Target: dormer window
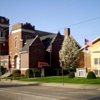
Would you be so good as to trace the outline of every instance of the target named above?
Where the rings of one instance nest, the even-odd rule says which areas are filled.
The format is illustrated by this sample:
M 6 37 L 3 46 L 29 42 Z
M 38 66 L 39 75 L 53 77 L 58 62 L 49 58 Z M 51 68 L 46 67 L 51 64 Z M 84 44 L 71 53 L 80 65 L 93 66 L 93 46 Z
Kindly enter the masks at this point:
M 17 49 L 17 41 L 18 43 L 17 39 L 18 40 L 16 36 L 15 41 L 15 46 Z

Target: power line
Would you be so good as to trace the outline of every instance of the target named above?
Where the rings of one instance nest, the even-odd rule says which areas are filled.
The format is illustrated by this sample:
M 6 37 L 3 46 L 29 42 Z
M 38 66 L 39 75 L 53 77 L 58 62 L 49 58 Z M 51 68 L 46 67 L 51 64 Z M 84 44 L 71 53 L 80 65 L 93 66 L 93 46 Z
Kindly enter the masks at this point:
M 96 33 L 84 36 L 76 38 L 77 39 L 78 39 L 91 36 L 93 35 L 100 34 L 100 32 Z M 41 45 L 42 43 L 44 43 L 42 44 L 47 43 L 52 41 L 46 41 L 48 42 L 37 43 L 33 45 Z M 58 40 L 54 40 L 57 41 L 64 40 L 62 39 L 56 39 Z M 10 49 L 5 49 L 7 50 L 3 50 L 1 51 L 6 51 Z M 23 45 L 23 47 L 24 47 L 24 46 Z
M 87 1 L 86 2 L 79 5 L 83 5 L 83 4 L 86 4 L 88 2 L 92 1 L 92 0 Z M 56 11 L 53 9 L 49 11 L 44 13 L 45 14 L 47 15 L 47 13 L 53 10 L 53 11 Z M 72 6 L 72 7 L 69 7 L 68 9 L 65 10 L 68 10 L 69 8 L 75 8 L 76 6 L 75 7 Z M 35 20 L 35 21 L 39 21 L 39 19 Z M 79 0 L 74 0 L 75 2 Z M 43 18 L 46 18 L 46 17 L 43 17 Z M 66 4 L 63 4 L 66 5 Z M 58 7 L 56 8 L 57 9 Z M 41 17 L 39 16 L 39 17 Z M 61 6 L 61 5 L 60 5 Z M 50 17 L 50 16 L 49 16 Z M 48 17 L 47 17 L 48 18 Z
M 74 2 L 78 1 L 76 0 L 74 0 L 70 2 L 66 2 L 63 3 L 59 5 L 58 6 L 51 9 L 51 8 L 45 12 L 38 13 L 41 14 L 42 13 L 43 14 L 53 10 L 63 6 L 64 5 L 66 5 L 66 3 L 68 4 Z M 98 17 L 97 17 L 83 21 L 73 24 L 66 26 L 67 27 L 78 25 L 84 23 L 94 20 L 99 19 L 100 17 L 100 16 Z M 51 32 L 57 30 L 65 28 L 65 25 L 64 27 L 56 28 L 58 29 L 51 30 Z M 89 0 L 88 2 L 93 1 L 94 0 Z M 84 3 L 85 5 L 87 2 Z M 83 5 L 83 2 L 82 4 L 79 5 Z M 74 7 L 73 6 L 73 8 L 74 8 Z M 36 14 L 35 13 L 35 15 L 36 15 Z M 49 17 L 50 17 L 50 16 L 49 15 Z M 39 20 L 38 19 L 38 21 L 39 21 Z
M 38 12 L 37 14 L 31 15 L 35 17 L 35 16 L 38 17 L 39 16 L 40 18 L 40 15 L 46 14 L 51 11 L 55 11 L 54 10 L 59 8 L 67 4 L 78 1 L 76 0 L 71 0 L 73 1 L 69 0 L 71 1 L 66 0 L 68 1 L 62 3 L 61 5 L 61 2 L 58 6 L 57 4 L 55 8 L 55 6 L 53 7 L 51 7 L 45 11 Z M 32 18 L 33 18 L 33 17 L 32 16 Z
M 63 6 L 64 5 L 78 1 L 76 0 L 72 0 L 74 1 L 68 2 L 68 1 L 61 4 L 56 7 L 55 7 L 51 9 L 51 8 L 45 12 L 41 12 L 37 15 L 39 15 L 46 13 L 47 15 L 47 11 L 48 12 L 58 8 Z M 87 22 L 98 18 L 93 18 L 94 19 L 90 19 L 85 21 L 79 22 L 71 25 L 65 26 L 68 27 L 73 26 Z M 60 27 L 62 28 L 58 28 L 51 31 L 53 31 L 64 28 L 65 27 Z M 93 0 L 89 0 L 88 2 L 89 2 Z M 84 3 L 85 5 L 87 2 Z M 83 5 L 83 2 L 82 4 L 79 5 Z M 36 17 L 36 14 L 34 14 L 35 15 Z M 72 8 L 74 8 L 73 6 Z M 98 19 L 99 18 L 100 18 L 99 16 Z M 68 10 L 68 9 L 67 8 L 67 10 Z M 50 17 L 50 16 L 49 15 L 49 17 Z M 38 21 L 39 21 L 39 20 L 38 19 Z
M 93 35 L 100 34 L 100 32 L 92 34 L 89 35 L 86 35 L 85 37 L 88 37 Z M 63 39 L 58 39 L 54 41 L 59 41 Z M 33 44 L 36 45 L 43 44 L 41 43 L 36 43 L 38 44 Z M 84 38 L 84 35 L 83 37 L 76 38 L 76 39 L 83 38 Z M 51 42 L 49 41 L 47 42 L 42 42 L 45 43 Z
M 54 5 L 54 8 L 50 7 L 50 9 L 49 9 L 44 12 L 42 11 L 36 14 L 32 15 L 33 17 L 32 18 L 36 16 L 36 18 L 41 16 L 42 15 L 46 14 L 51 11 L 54 11 L 56 8 L 58 10 L 58 8 L 66 5 L 67 4 L 72 3 L 77 1 L 79 0 L 75 0 L 71 1 L 67 2 L 69 1 L 65 2 L 61 3 L 63 4 L 56 5 L 56 7 Z M 92 1 L 93 0 L 89 0 L 87 1 L 86 2 L 86 3 Z M 75 7 L 71 6 L 73 7 L 70 6 L 70 8 L 73 8 Z M 83 5 L 83 3 L 81 4 L 79 5 Z M 66 10 L 70 9 L 69 8 L 67 9 Z M 39 21 L 38 18 L 37 21 Z M 49 17 L 50 17 L 50 16 L 49 15 Z M 25 19 L 25 18 L 24 17 L 24 19 Z M 36 21 L 36 20 L 35 19 L 35 21 Z M 84 3 L 84 4 L 85 4 L 85 3 Z
M 91 36 L 98 34 L 100 34 L 100 32 L 96 33 L 88 35 L 86 35 L 75 39 L 78 39 Z
M 88 22 L 94 20 L 99 19 L 100 17 L 99 15 L 98 17 L 97 17 L 83 21 L 73 24 L 67 26 L 65 27 L 69 27 L 77 25 Z M 52 30 L 51 32 L 56 30 L 66 28 L 64 27 L 60 27 L 60 28 Z

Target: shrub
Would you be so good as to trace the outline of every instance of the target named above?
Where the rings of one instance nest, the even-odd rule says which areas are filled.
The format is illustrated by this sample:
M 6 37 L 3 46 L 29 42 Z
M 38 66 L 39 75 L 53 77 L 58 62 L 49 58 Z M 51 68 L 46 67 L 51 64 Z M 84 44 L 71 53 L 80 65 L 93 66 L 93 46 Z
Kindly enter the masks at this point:
M 70 78 L 74 78 L 75 76 L 74 72 L 70 72 L 69 77 Z
M 35 68 L 31 71 L 33 71 L 33 76 L 36 77 L 40 76 L 40 70 L 36 68 Z
M 25 73 L 25 76 L 28 78 L 33 77 L 33 71 L 29 69 L 27 69 Z
M 0 74 L 2 75 L 6 73 L 7 71 L 7 69 L 2 66 L 0 66 L 1 72 Z
M 95 79 L 96 77 L 94 73 L 94 71 L 93 73 L 92 71 L 88 73 L 87 78 L 88 79 Z
M 19 70 L 13 70 L 12 73 L 13 76 L 18 77 L 21 75 L 21 71 Z
M 12 75 L 15 77 L 20 77 L 22 75 L 18 73 L 16 73 Z

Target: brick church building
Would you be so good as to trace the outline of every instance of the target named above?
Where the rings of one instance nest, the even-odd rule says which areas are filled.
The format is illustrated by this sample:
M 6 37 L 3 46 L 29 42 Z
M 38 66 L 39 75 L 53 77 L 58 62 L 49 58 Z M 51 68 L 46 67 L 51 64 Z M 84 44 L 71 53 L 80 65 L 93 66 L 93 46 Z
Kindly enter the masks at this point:
M 56 33 L 57 34 L 38 30 L 35 29 L 35 26 L 34 26 L 29 23 L 18 23 L 12 26 L 12 29 L 10 33 L 9 32 L 9 19 L 8 19 L 5 17 L 0 16 L 0 62 L 1 66 L 2 66 L 8 69 L 8 70 L 12 70 L 17 69 L 21 70 L 21 74 L 25 74 L 25 72 L 28 68 L 29 69 L 37 68 L 41 70 L 41 76 L 58 75 L 62 74 L 61 73 L 61 68 L 59 62 L 59 51 L 61 47 L 63 40 L 64 36 L 61 35 L 60 32 Z M 67 27 L 65 30 L 65 35 L 69 35 L 70 33 L 70 31 Z

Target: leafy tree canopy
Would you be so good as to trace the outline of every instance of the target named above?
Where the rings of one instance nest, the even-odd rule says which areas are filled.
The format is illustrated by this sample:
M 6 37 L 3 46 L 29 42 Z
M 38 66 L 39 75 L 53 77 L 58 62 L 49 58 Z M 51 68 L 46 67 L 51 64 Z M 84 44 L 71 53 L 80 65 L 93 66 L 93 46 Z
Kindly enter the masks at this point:
M 78 57 L 79 51 L 79 47 L 76 42 L 73 38 L 72 36 L 66 36 L 64 39 L 61 50 L 59 52 L 59 57 L 60 65 L 64 70 L 68 70 L 70 73 L 70 69 L 73 69 L 77 67 L 79 56 Z

